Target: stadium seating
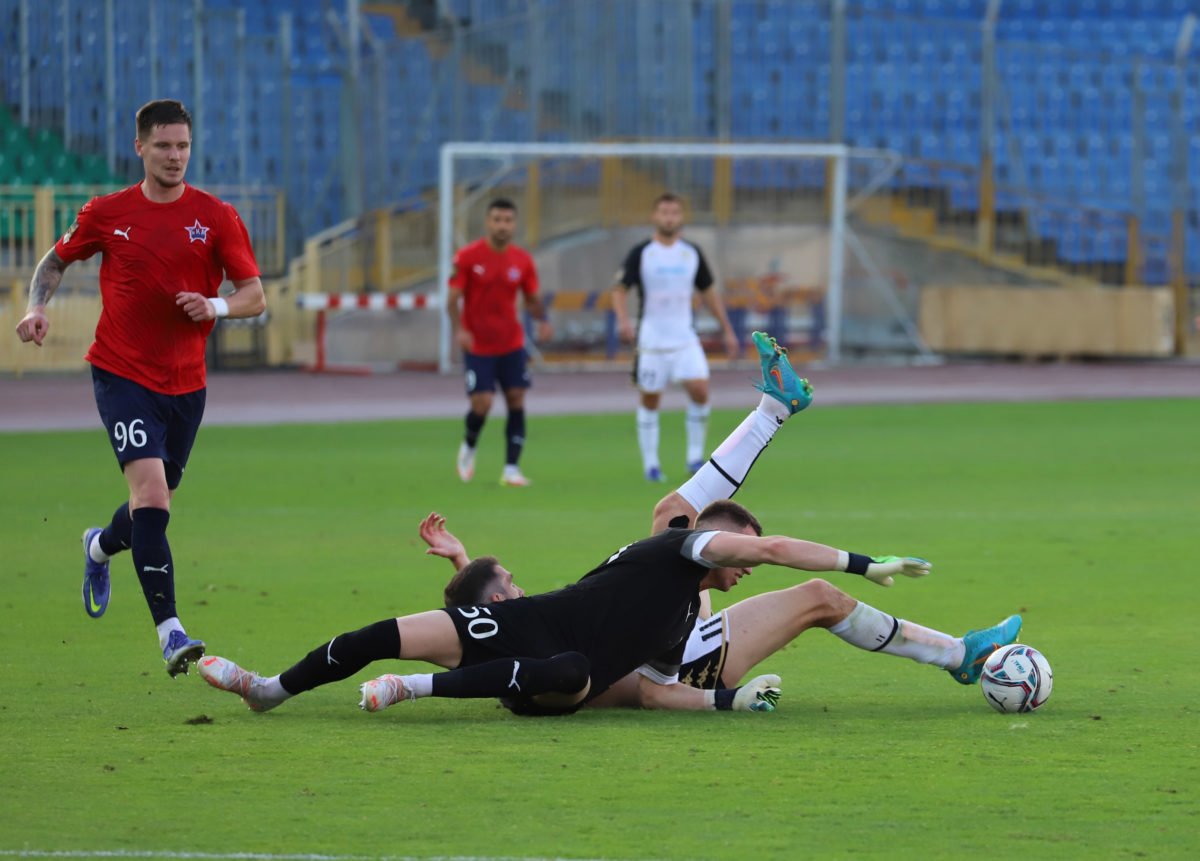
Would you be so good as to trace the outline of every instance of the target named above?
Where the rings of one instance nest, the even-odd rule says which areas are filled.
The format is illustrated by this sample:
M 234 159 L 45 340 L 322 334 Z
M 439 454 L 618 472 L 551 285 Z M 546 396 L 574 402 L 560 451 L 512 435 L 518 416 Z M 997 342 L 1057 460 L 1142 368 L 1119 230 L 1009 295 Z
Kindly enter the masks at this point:
M 438 145 L 449 139 L 552 140 L 628 137 L 706 138 L 718 132 L 716 69 L 728 45 L 731 135 L 746 140 L 826 140 L 830 134 L 832 87 L 830 5 L 822 0 L 731 0 L 728 33 L 717 33 L 715 0 L 687 3 L 617 0 L 601 5 L 549 0 L 411 0 L 393 5 L 363 5 L 367 45 L 361 53 L 361 158 L 368 167 L 364 204 L 375 207 L 430 188 L 436 177 Z M 1171 102 L 1182 94 L 1191 183 L 1200 171 L 1200 70 L 1188 67 L 1182 78 L 1170 63 L 1189 0 L 1004 0 L 997 30 L 998 126 L 993 148 L 1000 208 L 1022 209 L 1041 237 L 1060 244 L 1065 259 L 1108 261 L 1124 249 L 1106 230 L 1092 237 L 1060 218 L 1034 219 L 1028 201 L 1038 198 L 1142 216 L 1147 232 L 1163 226 L 1171 210 Z M 135 177 L 138 167 L 125 142 L 135 107 L 154 95 L 176 95 L 200 111 L 194 172 L 206 184 L 282 185 L 301 233 L 319 230 L 343 219 L 342 126 L 349 120 L 343 37 L 322 4 L 298 0 L 220 0 L 152 6 L 154 0 L 113 0 L 118 178 Z M 855 146 L 892 148 L 923 162 L 979 166 L 983 51 L 979 28 L 988 0 L 848 0 L 844 103 L 845 140 Z M 105 105 L 105 4 L 80 0 L 39 4 L 1 0 L 0 58 L 0 101 L 14 107 L 21 99 L 19 7 L 28 9 L 27 40 L 38 67 L 29 79 L 34 109 L 27 129 L 0 110 L 0 184 L 111 180 L 104 168 L 111 116 Z M 904 181 L 937 186 L 954 209 L 976 206 L 977 188 L 961 177 L 914 161 Z M 738 181 L 765 186 L 810 181 L 776 166 L 738 167 Z M 284 57 L 281 20 L 291 21 L 291 53 Z M 1133 163 L 1140 154 L 1141 193 L 1136 203 Z M 200 90 L 193 84 L 195 59 L 204 62 Z M 1194 217 L 1188 239 L 1200 239 Z M 1200 253 L 1188 265 L 1200 273 Z

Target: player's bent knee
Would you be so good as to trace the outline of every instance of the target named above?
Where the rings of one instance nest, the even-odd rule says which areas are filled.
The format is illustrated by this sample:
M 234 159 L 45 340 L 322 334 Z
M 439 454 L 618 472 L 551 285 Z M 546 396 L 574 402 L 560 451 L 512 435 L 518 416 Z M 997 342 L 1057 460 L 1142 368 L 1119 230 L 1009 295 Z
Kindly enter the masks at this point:
M 800 592 L 800 604 L 804 612 L 813 616 L 815 624 L 823 624 L 827 621 L 832 624 L 844 617 L 856 605 L 856 600 L 826 580 L 817 577 L 793 588 Z
M 552 692 L 577 697 L 576 702 L 582 699 L 590 687 L 590 662 L 583 654 L 576 652 L 567 652 L 555 656 L 547 661 L 548 668 L 552 668 Z

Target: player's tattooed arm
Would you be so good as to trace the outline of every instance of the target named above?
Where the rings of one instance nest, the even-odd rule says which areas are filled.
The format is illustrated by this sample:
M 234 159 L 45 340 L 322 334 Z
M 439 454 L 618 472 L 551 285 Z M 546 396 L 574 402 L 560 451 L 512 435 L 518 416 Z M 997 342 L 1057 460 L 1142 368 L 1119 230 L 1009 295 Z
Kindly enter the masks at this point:
M 52 248 L 47 253 L 39 263 L 31 281 L 27 312 L 16 328 L 16 333 L 22 342 L 33 342 L 40 348 L 48 332 L 49 322 L 44 308 L 60 284 L 67 265 Z
M 68 264 L 62 260 L 52 247 L 42 259 L 37 266 L 31 281 L 28 306 L 27 310 L 45 306 L 60 284 Z

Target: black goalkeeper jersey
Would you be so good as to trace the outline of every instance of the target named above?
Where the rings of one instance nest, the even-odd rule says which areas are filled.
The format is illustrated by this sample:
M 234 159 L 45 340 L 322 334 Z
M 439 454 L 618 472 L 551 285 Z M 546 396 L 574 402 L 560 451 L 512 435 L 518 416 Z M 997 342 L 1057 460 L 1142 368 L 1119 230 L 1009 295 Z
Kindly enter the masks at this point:
M 694 560 L 696 541 L 712 532 L 673 528 L 622 548 L 576 583 L 557 591 L 483 606 L 446 609 L 456 621 L 464 647 L 463 666 L 503 657 L 542 658 L 569 651 L 577 651 L 589 658 L 592 685 L 588 700 L 598 696 L 619 679 L 646 663 L 667 678 L 677 672 L 699 605 L 699 584 L 711 566 Z

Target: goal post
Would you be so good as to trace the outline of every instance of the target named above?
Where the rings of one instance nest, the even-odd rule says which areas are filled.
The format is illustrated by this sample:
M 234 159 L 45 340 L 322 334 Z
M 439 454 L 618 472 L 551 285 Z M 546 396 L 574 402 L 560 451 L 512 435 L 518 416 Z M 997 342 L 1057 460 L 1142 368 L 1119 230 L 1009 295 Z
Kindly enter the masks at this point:
M 890 151 L 857 149 L 838 144 L 643 143 L 504 143 L 452 142 L 440 147 L 437 240 L 437 292 L 441 300 L 438 368 L 449 372 L 454 354 L 446 305 L 455 249 L 481 234 L 483 210 L 493 196 L 513 197 L 520 213 L 517 241 L 535 254 L 544 291 L 557 293 L 552 315 L 569 323 L 563 341 L 595 344 L 606 324 L 609 343 L 614 336 L 600 309 L 627 247 L 649 236 L 651 203 L 658 193 L 669 190 L 684 197 L 688 219 L 684 234 L 701 246 L 724 289 L 734 280 L 745 295 L 738 320 L 760 321 L 778 298 L 777 281 L 791 297 L 805 297 L 813 357 L 835 364 L 843 358 L 846 312 L 846 255 L 870 254 L 863 242 L 847 243 L 847 219 L 854 205 L 887 185 L 900 165 L 900 158 Z M 886 329 L 904 332 L 905 349 L 923 353 L 909 308 L 877 297 L 868 315 L 907 317 L 887 322 Z M 883 269 L 867 263 L 858 267 L 876 280 Z M 857 337 L 871 341 L 869 319 Z M 864 288 L 864 294 L 886 288 Z

